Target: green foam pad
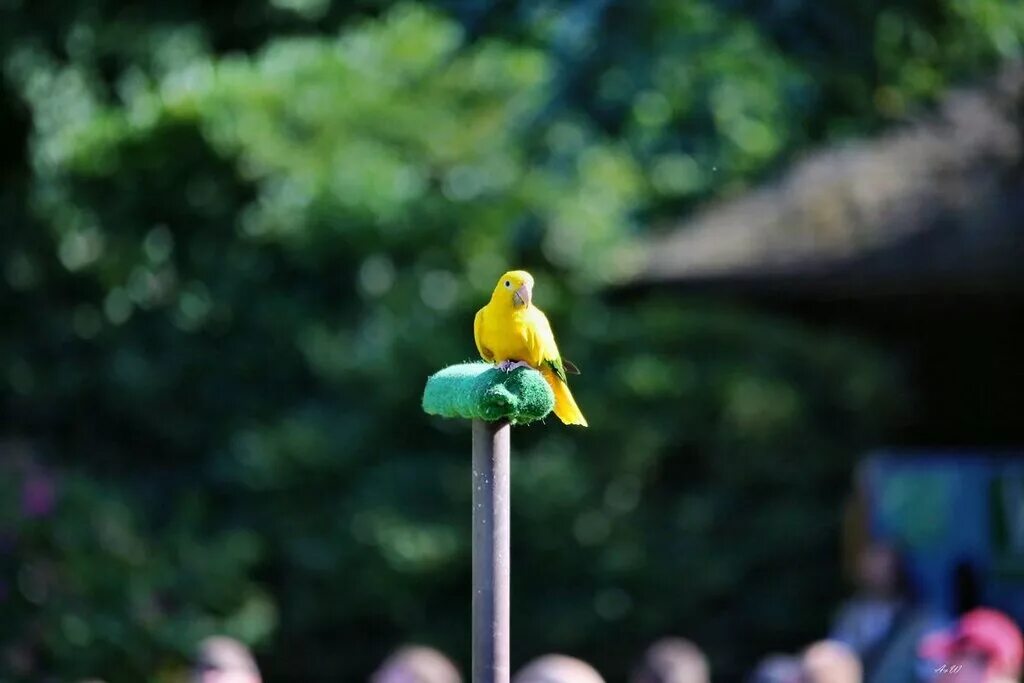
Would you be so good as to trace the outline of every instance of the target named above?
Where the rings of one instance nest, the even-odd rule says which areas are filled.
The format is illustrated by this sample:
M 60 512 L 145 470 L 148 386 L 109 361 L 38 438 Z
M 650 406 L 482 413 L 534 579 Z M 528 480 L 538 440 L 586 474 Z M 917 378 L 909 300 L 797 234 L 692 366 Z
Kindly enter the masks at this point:
M 554 396 L 552 390 L 539 372 L 530 368 L 519 368 L 507 373 L 488 363 L 474 362 L 449 366 L 428 378 L 422 400 L 423 409 L 428 414 L 455 418 L 480 419 L 491 421 L 506 419 L 513 424 L 526 424 L 545 418 L 554 409 Z

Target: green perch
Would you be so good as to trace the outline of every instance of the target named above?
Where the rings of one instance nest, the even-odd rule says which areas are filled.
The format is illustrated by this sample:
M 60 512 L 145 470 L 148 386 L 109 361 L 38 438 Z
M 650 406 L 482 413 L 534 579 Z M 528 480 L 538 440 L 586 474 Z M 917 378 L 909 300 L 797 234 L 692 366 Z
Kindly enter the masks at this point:
M 444 368 L 428 378 L 422 400 L 423 410 L 428 414 L 451 418 L 481 419 L 487 421 L 505 420 L 514 425 L 524 425 L 544 418 L 554 409 L 554 396 L 552 390 L 539 372 L 529 368 L 518 368 L 507 373 L 488 363 L 470 362 Z

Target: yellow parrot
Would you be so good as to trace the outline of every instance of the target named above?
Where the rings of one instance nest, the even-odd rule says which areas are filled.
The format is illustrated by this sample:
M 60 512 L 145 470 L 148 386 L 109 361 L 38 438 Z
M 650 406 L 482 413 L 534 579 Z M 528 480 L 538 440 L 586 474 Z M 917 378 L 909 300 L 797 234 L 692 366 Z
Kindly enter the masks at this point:
M 544 313 L 532 303 L 533 277 L 525 270 L 508 271 L 498 280 L 489 302 L 477 312 L 474 322 L 475 343 L 482 358 L 488 362 L 497 363 L 500 369 L 508 372 L 518 367 L 528 366 L 539 370 L 552 389 L 555 397 L 554 412 L 564 424 L 587 426 L 587 422 L 568 388 L 566 370 L 578 374 L 577 367 L 561 358 L 549 323 Z

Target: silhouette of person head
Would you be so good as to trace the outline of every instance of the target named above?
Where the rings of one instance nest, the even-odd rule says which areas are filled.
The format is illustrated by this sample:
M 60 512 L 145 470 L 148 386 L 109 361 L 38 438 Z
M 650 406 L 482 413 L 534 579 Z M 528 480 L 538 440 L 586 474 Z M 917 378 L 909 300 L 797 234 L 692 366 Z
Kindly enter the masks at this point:
M 237 640 L 223 636 L 214 636 L 205 639 L 199 644 L 193 670 L 192 679 L 193 683 L 261 683 L 262 680 L 254 658 L 248 648 Z
M 1024 639 L 1018 626 L 1008 617 L 999 611 L 987 608 L 977 608 L 963 615 L 952 629 L 931 634 L 924 637 L 919 645 L 919 654 L 935 664 L 939 679 L 945 683 L 977 683 L 995 681 L 1016 681 L 1020 675 L 1024 658 Z
M 461 677 L 456 667 L 444 654 L 430 647 L 414 645 L 401 647 L 389 656 L 371 677 L 371 683 L 461 683 Z
M 642 661 L 630 678 L 631 683 L 708 683 L 710 679 L 709 665 L 707 659 L 701 650 L 691 641 L 680 638 L 664 638 L 651 645 L 645 653 Z
M 585 662 L 568 656 L 556 654 L 548 654 L 533 660 L 517 672 L 511 683 L 604 683 L 603 679 L 595 669 Z
M 823 640 L 813 644 L 805 650 L 801 659 L 804 679 L 807 683 L 862 683 L 862 666 L 859 659 L 852 649 L 837 641 Z

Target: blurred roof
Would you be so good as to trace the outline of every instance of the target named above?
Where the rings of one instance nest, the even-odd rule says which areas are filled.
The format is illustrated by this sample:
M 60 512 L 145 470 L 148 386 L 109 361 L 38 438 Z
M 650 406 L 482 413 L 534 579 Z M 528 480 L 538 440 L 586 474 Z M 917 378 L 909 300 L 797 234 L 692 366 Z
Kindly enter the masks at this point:
M 873 139 L 822 149 L 798 162 L 778 180 L 738 198 L 714 204 L 644 246 L 642 264 L 633 284 L 673 282 L 693 287 L 792 290 L 811 287 L 817 292 L 841 294 L 884 293 L 918 293 L 936 290 L 972 291 L 1024 291 L 1024 166 L 1024 63 L 1009 65 L 986 87 L 951 92 L 932 116 L 912 122 Z

